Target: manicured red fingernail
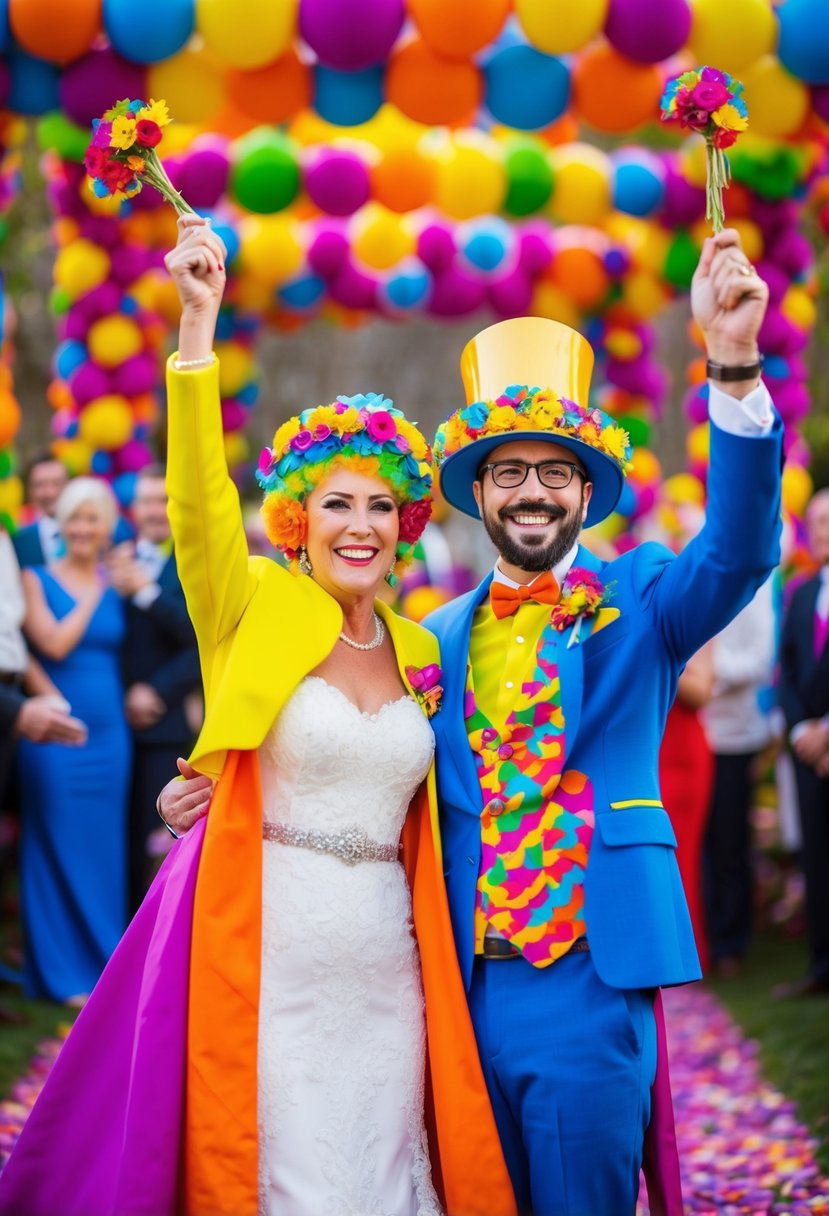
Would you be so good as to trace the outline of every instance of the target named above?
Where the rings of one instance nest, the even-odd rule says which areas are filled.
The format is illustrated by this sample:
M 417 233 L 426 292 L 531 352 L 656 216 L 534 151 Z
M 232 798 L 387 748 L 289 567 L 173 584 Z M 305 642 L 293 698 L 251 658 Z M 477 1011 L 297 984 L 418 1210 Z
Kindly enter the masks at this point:
M 218 269 L 221 271 L 225 270 L 224 269 L 224 267 L 222 263 L 218 263 Z

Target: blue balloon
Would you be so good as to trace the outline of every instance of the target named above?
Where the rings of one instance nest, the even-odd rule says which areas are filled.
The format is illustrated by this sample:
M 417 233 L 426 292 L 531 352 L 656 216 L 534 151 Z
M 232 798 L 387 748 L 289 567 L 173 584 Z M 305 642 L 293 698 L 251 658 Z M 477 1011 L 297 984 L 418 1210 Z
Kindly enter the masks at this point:
M 135 493 L 137 478 L 137 473 L 131 471 L 119 474 L 114 480 L 112 484 L 112 488 L 120 504 L 126 507 L 132 503 Z
M 8 0 L 0 0 L 0 53 L 6 53 L 11 41 L 11 37 L 8 16 Z
M 360 71 L 346 72 L 316 64 L 314 68 L 314 93 L 313 106 L 321 117 L 330 123 L 343 126 L 355 125 L 368 121 L 378 110 L 383 102 L 383 68 L 380 64 Z
M 310 308 L 317 304 L 324 294 L 326 289 L 325 281 L 317 275 L 309 274 L 297 278 L 292 281 L 282 285 L 277 292 L 277 296 L 280 302 L 293 309 L 302 310 Z
M 258 398 L 260 389 L 259 384 L 255 381 L 249 381 L 236 395 L 236 400 L 246 408 L 254 405 Z
M 527 45 L 506 46 L 495 52 L 484 65 L 485 91 L 485 104 L 495 119 L 505 125 L 521 130 L 532 130 L 548 126 L 562 115 L 567 108 L 570 96 L 570 71 L 563 61 Z
M 98 450 L 93 455 L 91 461 L 91 471 L 99 476 L 103 476 L 110 472 L 112 464 L 112 459 L 109 453 L 102 450 Z
M 227 251 L 226 266 L 230 266 L 238 254 L 240 243 L 238 235 L 236 231 L 231 225 L 223 223 L 213 223 L 213 232 L 223 241 Z
M 764 359 L 764 375 L 774 379 L 786 379 L 789 375 L 789 365 L 787 359 L 779 355 L 767 355 Z
M 195 0 L 144 0 L 140 5 L 131 0 L 103 0 L 102 18 L 104 29 L 114 50 L 127 59 L 135 63 L 146 64 L 159 62 L 173 56 L 185 46 L 194 31 L 195 23 Z
M 476 270 L 487 273 L 497 270 L 502 264 L 512 243 L 512 236 L 510 226 L 497 218 L 489 218 L 485 220 L 472 221 L 463 229 L 464 233 L 460 241 L 460 251 L 468 263 Z
M 10 86 L 6 106 L 11 111 L 20 115 L 37 116 L 61 109 L 58 87 L 59 81 L 59 71 L 55 65 L 13 46 L 6 55 L 10 76 Z
M 407 311 L 418 307 L 426 301 L 431 285 L 431 276 L 424 266 L 413 263 L 391 276 L 388 281 L 380 286 L 380 295 L 392 309 Z
M 612 186 L 614 207 L 621 212 L 638 217 L 650 216 L 662 206 L 665 194 L 665 174 L 656 158 L 644 153 L 632 154 L 619 154 L 613 157 L 614 169 Z
M 55 353 L 55 368 L 57 376 L 63 380 L 68 380 L 71 373 L 87 361 L 87 351 L 85 346 L 82 342 L 74 340 L 64 340 L 58 347 Z
M 789 72 L 807 83 L 815 85 L 829 83 L 829 22 L 827 18 L 825 0 L 787 0 L 775 10 L 780 29 L 777 53 L 779 60 Z
M 636 506 L 636 494 L 629 482 L 624 482 L 620 498 L 615 509 L 618 514 L 628 517 L 632 514 Z

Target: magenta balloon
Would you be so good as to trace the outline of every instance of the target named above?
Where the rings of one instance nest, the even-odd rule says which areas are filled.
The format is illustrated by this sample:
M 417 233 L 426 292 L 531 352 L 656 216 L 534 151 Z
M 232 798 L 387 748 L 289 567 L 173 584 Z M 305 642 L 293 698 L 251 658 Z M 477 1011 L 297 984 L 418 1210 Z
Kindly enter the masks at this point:
M 793 277 L 801 275 L 809 269 L 813 262 L 813 256 L 812 248 L 808 240 L 794 227 L 787 227 L 775 238 L 767 255 L 771 261 L 782 268 L 784 272 Z
M 789 355 L 803 348 L 808 340 L 808 335 L 797 330 L 781 313 L 775 306 L 769 306 L 758 334 L 758 343 L 761 350 L 768 354 Z
M 649 485 L 639 487 L 635 486 L 636 498 L 636 504 L 630 518 L 634 520 L 647 514 L 654 508 L 656 500 L 656 487 Z
M 71 340 L 85 342 L 90 323 L 84 314 L 73 307 L 69 313 L 59 319 L 58 336 L 60 341 Z
M 346 307 L 357 310 L 371 310 L 376 306 L 378 281 L 365 274 L 350 264 L 345 264 L 330 281 L 328 287 L 330 299 Z
M 829 123 L 829 85 L 822 85 L 812 86 L 811 91 L 812 106 L 814 110 L 824 122 Z
M 143 442 L 137 439 L 131 439 L 118 450 L 114 455 L 115 466 L 118 473 L 131 472 L 137 472 L 148 464 L 152 463 L 154 459 L 151 449 Z
M 87 214 L 80 223 L 80 235 L 100 246 L 108 249 L 117 245 L 122 238 L 120 222 L 116 218 L 109 216 Z
M 111 274 L 114 279 L 123 286 L 133 283 L 149 268 L 150 262 L 146 249 L 138 245 L 128 245 L 124 244 L 112 251 L 111 256 Z
M 118 285 L 111 280 L 106 280 L 76 301 L 74 308 L 80 311 L 89 324 L 118 310 L 122 297 L 122 293 Z
M 429 302 L 428 311 L 434 315 L 448 317 L 466 315 L 476 311 L 483 306 L 486 296 L 486 284 L 479 278 L 475 277 L 456 267 L 452 267 L 435 275 L 432 294 Z
M 669 227 L 683 226 L 692 224 L 705 215 L 705 188 L 691 185 L 681 176 L 671 164 L 666 162 L 665 194 L 660 216 Z
M 10 75 L 8 67 L 4 62 L 0 61 L 0 108 L 5 107 L 8 98 L 10 87 Z
M 113 373 L 113 377 L 117 391 L 127 397 L 134 396 L 154 391 L 158 386 L 160 378 L 159 369 L 153 356 L 146 352 L 142 352 L 124 361 Z
M 615 49 L 632 60 L 644 63 L 656 63 L 676 53 L 685 45 L 691 24 L 691 10 L 686 0 L 610 0 L 604 33 Z
M 456 248 L 454 237 L 449 227 L 436 223 L 432 223 L 424 227 L 418 235 L 417 248 L 417 255 L 424 264 L 434 272 L 439 272 L 449 267 L 454 259 Z
M 315 154 L 305 171 L 305 187 L 309 196 L 318 207 L 329 214 L 341 216 L 351 215 L 368 201 L 370 194 L 370 179 L 367 167 L 356 154 L 344 150 L 324 149 Z
M 105 370 L 98 365 L 90 361 L 82 365 L 71 374 L 68 381 L 70 390 L 77 405 L 82 406 L 88 402 L 112 392 L 112 378 Z
M 62 216 L 68 216 L 80 220 L 89 214 L 76 188 L 66 182 L 50 182 L 47 187 L 47 196 L 52 207 L 56 214 Z
M 247 424 L 248 418 L 247 412 L 242 404 L 235 400 L 224 400 L 221 405 L 221 409 L 223 429 L 225 433 L 241 430 Z
M 533 293 L 533 283 L 526 271 L 519 266 L 499 280 L 488 284 L 489 302 L 495 313 L 504 318 L 526 315 L 530 309 Z
M 553 260 L 553 245 L 549 229 L 546 225 L 529 223 L 523 227 L 519 235 L 518 248 L 518 260 L 521 267 L 528 275 L 535 276 L 545 269 Z
M 779 303 L 782 299 L 789 287 L 789 278 L 779 267 L 764 260 L 756 264 L 757 271 L 767 284 L 769 289 L 770 303 Z
M 194 151 L 184 159 L 179 169 L 177 187 L 190 205 L 197 209 L 209 209 L 214 208 L 226 190 L 229 173 L 229 164 L 227 155 L 216 149 L 205 149 Z
M 146 97 L 147 67 L 127 61 L 109 48 L 94 49 L 68 65 L 63 71 L 59 84 L 59 93 L 62 107 L 66 115 L 79 125 L 86 126 L 99 117 L 118 100 L 125 98 L 137 99 Z
M 696 425 L 708 421 L 708 408 L 707 397 L 702 396 L 697 386 L 689 390 L 684 397 L 682 408 L 686 416 L 692 424 Z
M 790 381 L 775 389 L 774 400 L 775 407 L 785 423 L 796 423 L 803 419 L 809 412 L 811 400 L 809 392 L 805 384 L 801 382 Z
M 330 67 L 347 71 L 356 71 L 385 61 L 403 25 L 405 10 L 403 0 L 360 0 L 358 19 L 355 13 L 354 0 L 300 0 L 300 35 L 315 52 L 321 63 Z
M 349 242 L 342 227 L 331 223 L 321 222 L 315 226 L 308 249 L 307 258 L 310 268 L 317 274 L 326 279 L 331 277 L 339 271 L 345 263 L 349 252 Z

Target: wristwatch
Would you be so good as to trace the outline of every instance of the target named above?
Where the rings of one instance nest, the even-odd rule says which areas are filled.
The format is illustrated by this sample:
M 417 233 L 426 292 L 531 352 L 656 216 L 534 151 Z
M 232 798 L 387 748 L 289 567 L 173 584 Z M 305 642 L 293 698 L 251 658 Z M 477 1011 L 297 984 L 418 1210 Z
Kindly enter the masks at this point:
M 750 364 L 740 365 L 725 365 L 708 359 L 706 363 L 706 374 L 709 379 L 724 382 L 737 382 L 751 379 L 761 374 L 764 361 L 763 356 L 759 355 L 757 361 Z

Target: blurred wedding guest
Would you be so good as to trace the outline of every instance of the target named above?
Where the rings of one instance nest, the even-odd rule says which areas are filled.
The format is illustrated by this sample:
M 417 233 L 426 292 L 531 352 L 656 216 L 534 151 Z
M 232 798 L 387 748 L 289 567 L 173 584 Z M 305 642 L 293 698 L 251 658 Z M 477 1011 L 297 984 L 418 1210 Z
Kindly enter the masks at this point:
M 37 566 L 22 572 L 26 601 L 25 632 L 46 673 L 88 729 L 87 742 L 79 749 L 20 742 L 22 832 L 21 843 L 21 900 L 25 937 L 25 986 L 28 993 L 80 1006 L 96 981 L 126 925 L 126 830 L 128 793 L 131 776 L 131 740 L 124 712 L 119 656 L 126 629 L 123 603 L 108 583 L 104 561 L 118 512 L 110 487 L 95 478 L 78 477 L 61 494 L 55 510 L 66 553 L 48 566 Z
M 659 756 L 659 770 L 663 801 L 677 837 L 677 861 L 691 916 L 695 940 L 703 972 L 708 968 L 709 954 L 702 900 L 701 855 L 713 779 L 713 759 L 699 716 L 711 696 L 714 680 L 712 646 L 710 642 L 690 659 L 679 679 L 676 698 L 669 712 Z
M 34 456 L 27 465 L 24 479 L 28 504 L 33 510 L 35 517 L 32 523 L 16 531 L 13 540 L 16 555 L 21 568 L 44 564 L 57 558 L 63 549 L 59 526 L 55 517 L 57 501 L 68 480 L 68 473 L 64 465 L 48 451 L 43 451 Z
M 713 642 L 714 686 L 710 701 L 702 713 L 703 724 L 715 759 L 714 781 L 703 853 L 703 889 L 712 968 L 722 979 L 738 975 L 752 935 L 754 890 L 752 855 L 751 809 L 759 756 L 772 740 L 772 728 L 765 695 L 772 682 L 775 657 L 775 618 L 773 581 L 769 578 L 740 613 Z
M 151 882 L 155 866 L 147 848 L 151 836 L 160 829 L 155 798 L 176 767 L 177 757 L 189 755 L 197 732 L 201 682 L 197 645 L 177 571 L 171 540 L 164 468 L 152 464 L 139 472 L 131 511 L 137 539 L 114 548 L 109 559 L 110 582 L 124 600 L 127 630 L 122 662 L 126 716 L 133 733 L 134 759 L 129 821 L 129 912 L 137 910 Z
M 810 964 L 808 974 L 775 990 L 777 996 L 790 997 L 829 994 L 829 488 L 815 493 L 805 515 L 810 552 L 819 568 L 817 574 L 796 589 L 785 616 L 781 645 L 779 698 L 786 720 L 794 757 L 803 844 L 802 857 L 806 895 L 806 916 Z

